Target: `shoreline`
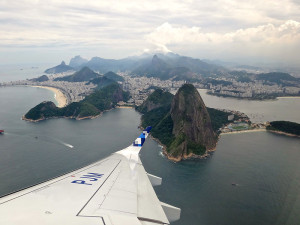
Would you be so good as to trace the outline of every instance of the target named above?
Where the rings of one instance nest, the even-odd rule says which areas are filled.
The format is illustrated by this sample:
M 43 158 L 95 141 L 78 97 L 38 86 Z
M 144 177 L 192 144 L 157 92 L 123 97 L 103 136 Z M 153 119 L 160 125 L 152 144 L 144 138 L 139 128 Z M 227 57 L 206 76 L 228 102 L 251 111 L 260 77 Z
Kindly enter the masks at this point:
M 130 109 L 135 107 L 131 106 L 116 106 L 116 108 L 130 108 Z
M 94 119 L 101 116 L 103 114 L 102 112 L 97 115 L 95 116 L 77 117 L 70 116 L 68 117 L 64 116 L 54 117 L 45 118 L 45 117 L 35 120 L 29 119 L 24 116 L 26 115 L 23 115 L 21 119 L 25 121 L 30 122 L 36 123 L 42 121 L 50 119 L 57 119 L 61 118 L 70 119 L 74 119 L 78 121 L 88 119 Z
M 220 133 L 220 137 L 222 135 L 231 134 L 244 133 L 248 133 L 257 132 L 268 131 L 264 128 L 260 128 L 262 129 L 256 129 L 246 130 L 236 131 L 226 132 Z
M 282 99 L 295 98 L 300 98 L 300 96 L 283 96 L 281 97 L 277 97 L 278 99 Z
M 183 154 L 183 155 L 178 157 L 174 157 L 170 155 L 169 154 L 166 149 L 166 146 L 160 142 L 161 141 L 157 138 L 154 138 L 150 133 L 149 137 L 153 140 L 156 141 L 158 145 L 162 146 L 162 152 L 163 154 L 166 158 L 174 163 L 176 163 L 184 160 L 197 159 L 205 159 L 209 157 L 210 157 L 211 154 L 210 153 L 214 152 L 216 149 L 216 147 L 212 149 L 208 150 L 207 151 L 205 154 L 201 155 L 196 155 L 192 153 L 187 154 Z M 141 127 L 143 131 L 143 129 L 141 126 L 140 129 Z
M 300 138 L 300 135 L 293 134 L 284 132 L 283 131 L 273 130 L 266 130 L 272 133 L 274 133 L 287 136 Z
M 62 91 L 57 88 L 46 86 L 30 86 L 33 87 L 42 88 L 47 89 L 53 92 L 54 94 L 54 96 L 57 102 L 57 107 L 62 108 L 66 106 L 67 104 L 67 99 L 65 95 L 64 95 Z

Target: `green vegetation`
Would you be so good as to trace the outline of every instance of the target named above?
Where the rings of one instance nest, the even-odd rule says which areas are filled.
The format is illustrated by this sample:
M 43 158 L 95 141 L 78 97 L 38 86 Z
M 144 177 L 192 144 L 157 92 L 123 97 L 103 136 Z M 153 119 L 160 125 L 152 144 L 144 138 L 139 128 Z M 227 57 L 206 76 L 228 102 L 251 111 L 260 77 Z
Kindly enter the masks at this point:
M 42 82 L 50 80 L 49 79 L 47 75 L 43 75 L 37 78 L 30 79 L 29 81 L 38 82 Z
M 167 147 L 167 149 L 166 149 L 168 153 L 173 155 L 175 156 L 179 155 L 181 151 L 180 146 L 184 141 L 185 143 L 186 137 L 186 135 L 184 133 L 180 133 L 176 138 L 175 135 L 173 139 Z
M 60 81 L 77 82 L 81 82 L 88 81 L 92 79 L 96 78 L 100 76 L 98 73 L 96 73 L 87 67 L 84 67 L 79 71 L 75 73 L 74 74 L 69 76 L 61 77 L 54 79 L 54 81 Z
M 25 115 L 25 119 L 32 120 L 40 120 L 49 118 L 60 117 L 67 117 L 81 119 L 79 118 L 92 117 L 99 115 L 102 111 L 111 109 L 115 107 L 119 101 L 127 101 L 129 98 L 129 93 L 123 91 L 117 83 L 114 83 L 110 85 L 93 93 L 80 102 L 74 102 L 63 108 L 57 108 L 53 102 L 45 102 L 41 103 L 33 108 Z
M 256 77 L 256 79 L 260 80 L 264 80 L 276 83 L 281 83 L 282 80 L 287 81 L 295 81 L 298 79 L 294 77 L 287 73 L 273 72 L 270 73 L 266 73 L 258 74 Z
M 57 108 L 55 104 L 52 102 L 42 102 L 30 110 L 29 111 L 25 116 L 25 118 L 33 120 L 37 120 L 46 118 L 50 117 L 54 117 L 58 115 L 60 115 L 61 112 L 59 108 Z
M 93 83 L 93 84 L 97 85 L 97 88 L 95 89 L 99 89 L 98 90 L 109 85 L 113 83 L 114 83 L 116 82 L 106 77 L 98 77 L 96 78 L 95 78 L 89 81 L 87 84 L 89 84 Z
M 180 155 L 176 153 L 182 152 L 182 148 L 180 146 L 185 140 L 188 148 L 187 154 L 192 153 L 199 155 L 203 155 L 206 151 L 206 147 L 193 141 L 188 139 L 184 133 L 180 134 L 175 137 L 173 133 L 173 129 L 174 123 L 171 116 L 171 103 L 173 99 L 173 95 L 160 89 L 156 89 L 147 99 L 142 105 L 136 108 L 136 110 L 142 113 L 141 122 L 142 127 L 152 126 L 151 135 L 159 140 L 162 144 L 166 146 L 166 150 L 170 155 L 175 156 Z M 221 127 L 225 124 L 228 124 L 228 115 L 232 114 L 215 109 L 211 108 L 207 108 L 209 114 L 211 119 L 213 129 L 215 132 Z M 185 84 L 181 89 L 183 95 L 193 95 L 195 88 L 190 84 Z M 183 118 L 184 120 L 187 118 Z
M 110 109 L 116 106 L 119 101 L 128 101 L 129 97 L 129 93 L 128 92 L 124 92 L 117 83 L 114 83 L 106 87 L 95 92 L 88 96 L 83 100 L 81 101 L 94 105 L 98 110 L 102 111 Z
M 103 76 L 109 79 L 113 80 L 117 82 L 119 81 L 122 82 L 124 81 L 124 78 L 121 76 L 115 73 L 110 71 L 111 72 L 108 72 L 105 74 Z
M 181 91 L 184 95 L 186 97 L 193 94 L 195 90 L 194 86 L 191 84 L 187 84 L 183 85 L 180 89 Z
M 172 100 L 173 96 L 171 93 L 167 92 L 165 92 L 161 89 L 159 89 L 155 90 L 149 97 L 148 100 L 156 104 L 170 104 Z
M 172 133 L 173 127 L 173 122 L 171 116 L 169 112 L 170 111 L 170 107 L 160 107 L 145 113 L 142 117 L 142 124 L 141 122 L 142 127 L 152 126 L 151 135 L 155 138 L 159 139 L 161 143 L 167 146 L 171 143 L 174 137 Z
M 217 132 L 219 128 L 220 128 L 224 125 L 228 124 L 229 123 L 228 118 L 229 115 L 231 115 L 231 113 L 229 113 L 219 110 L 212 108 L 207 107 L 207 110 L 210 116 L 213 130 L 216 132 Z
M 205 154 L 206 151 L 206 147 L 200 144 L 198 144 L 190 140 L 189 139 L 187 143 L 187 147 L 188 151 L 187 154 L 192 153 L 193 153 L 197 155 L 201 155 Z
M 162 107 L 160 106 L 168 107 L 169 110 L 172 100 L 174 96 L 171 93 L 163 91 L 162 89 L 156 89 L 147 99 L 143 104 L 137 107 L 136 106 L 136 110 L 142 113 L 145 113 L 155 108 Z
M 269 123 L 271 124 L 268 127 L 267 125 L 267 130 L 270 130 L 279 131 L 291 134 L 300 136 L 300 124 L 292 122 L 286 121 L 274 121 Z

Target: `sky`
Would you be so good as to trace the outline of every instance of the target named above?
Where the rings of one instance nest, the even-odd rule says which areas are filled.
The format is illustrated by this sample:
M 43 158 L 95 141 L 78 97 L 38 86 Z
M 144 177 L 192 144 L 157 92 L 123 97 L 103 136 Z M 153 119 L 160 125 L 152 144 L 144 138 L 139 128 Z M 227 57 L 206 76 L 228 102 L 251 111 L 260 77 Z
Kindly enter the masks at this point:
M 123 58 L 128 56 L 139 55 L 145 52 L 171 52 L 202 59 L 215 59 L 251 65 L 259 63 L 282 63 L 288 65 L 298 65 L 300 54 L 300 0 L 213 0 L 124 0 L 120 1 L 88 0 L 81 1 L 73 0 L 0 0 L 0 65 L 20 63 L 59 63 L 63 60 L 67 62 L 77 54 L 89 59 L 94 56 L 106 58 Z

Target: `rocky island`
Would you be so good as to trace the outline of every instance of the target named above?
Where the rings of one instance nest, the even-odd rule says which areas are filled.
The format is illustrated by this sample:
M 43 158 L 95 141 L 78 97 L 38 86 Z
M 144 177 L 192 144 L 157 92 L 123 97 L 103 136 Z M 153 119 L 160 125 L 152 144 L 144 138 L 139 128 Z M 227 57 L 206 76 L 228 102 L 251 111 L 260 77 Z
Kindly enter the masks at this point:
M 206 107 L 197 89 L 191 84 L 184 84 L 178 91 L 175 96 L 166 91 L 158 89 L 153 92 L 142 105 L 135 108 L 143 114 L 141 121 L 141 126 L 145 127 L 152 124 L 152 130 L 151 135 L 163 145 L 164 154 L 170 159 L 174 161 L 180 161 L 189 158 L 202 158 L 207 156 L 209 152 L 214 151 L 218 140 L 218 129 L 226 123 L 228 123 L 228 113 L 215 109 L 206 108 Z

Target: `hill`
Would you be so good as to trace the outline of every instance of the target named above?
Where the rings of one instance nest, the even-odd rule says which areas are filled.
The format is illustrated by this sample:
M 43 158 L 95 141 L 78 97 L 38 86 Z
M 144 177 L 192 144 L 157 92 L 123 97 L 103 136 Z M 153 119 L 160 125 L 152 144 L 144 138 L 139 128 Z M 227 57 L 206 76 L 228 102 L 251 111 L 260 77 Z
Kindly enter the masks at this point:
M 98 73 L 96 73 L 87 67 L 85 67 L 80 70 L 81 71 L 76 72 L 72 75 L 67 76 L 63 77 L 60 77 L 53 80 L 56 81 L 62 81 L 75 82 L 79 82 L 90 81 L 92 79 L 96 78 L 100 76 Z
M 146 54 L 138 56 L 134 56 L 121 59 L 106 59 L 99 57 L 94 57 L 89 61 L 79 56 L 76 56 L 70 60 L 70 66 L 79 69 L 84 67 L 88 67 L 93 70 L 102 73 L 124 71 L 130 72 L 133 76 L 141 76 L 156 77 L 162 79 L 168 79 L 170 78 L 178 80 L 186 80 L 190 81 L 199 80 L 201 77 L 227 75 L 227 71 L 224 67 L 205 62 L 199 59 L 195 59 L 190 57 L 181 56 L 177 54 L 171 53 L 164 54 L 158 53 L 154 55 Z
M 97 87 L 96 89 L 98 89 L 98 90 L 111 84 L 116 83 L 115 81 L 106 77 L 103 76 L 99 77 L 93 79 L 86 83 L 88 84 L 92 83 L 98 86 Z
M 296 81 L 300 80 L 296 78 L 287 73 L 273 72 L 269 73 L 264 73 L 256 75 L 256 79 L 258 80 L 262 80 L 279 84 L 287 82 Z
M 148 96 L 148 97 L 143 103 L 143 104 L 137 107 L 136 106 L 137 111 L 142 112 L 140 113 L 145 113 L 157 108 L 164 106 L 166 107 L 166 106 L 170 108 L 171 104 L 171 102 L 174 96 L 170 93 L 162 90 L 163 89 L 156 89 L 152 94 Z
M 42 82 L 50 80 L 49 79 L 47 75 L 43 75 L 37 78 L 30 79 L 30 81 L 37 82 Z
M 66 65 L 64 61 L 62 61 L 61 64 L 51 68 L 45 70 L 44 72 L 48 74 L 62 73 L 65 72 L 70 71 L 74 71 L 74 68 L 70 66 Z
M 219 128 L 228 123 L 228 115 L 231 114 L 212 108 L 206 108 L 197 90 L 191 84 L 186 84 L 178 91 L 175 97 L 171 94 L 160 89 L 155 90 L 144 102 L 141 106 L 135 108 L 136 110 L 142 113 L 141 124 L 142 127 L 152 126 L 151 135 L 158 140 L 165 146 L 165 154 L 171 159 L 177 161 L 189 157 L 202 157 L 206 155 L 209 150 L 214 149 L 215 144 L 217 141 L 217 133 Z M 204 139 L 200 140 L 202 136 Z
M 86 63 L 81 66 L 86 66 L 96 71 L 98 71 L 102 73 L 106 73 L 110 71 L 116 72 L 119 71 L 131 71 L 135 66 L 138 60 L 138 59 L 128 57 L 128 58 L 121 59 L 115 60 L 117 59 L 106 59 L 98 57 L 94 57 Z
M 88 62 L 89 61 L 85 59 L 78 55 L 78 56 L 73 57 L 70 61 L 69 66 L 73 67 L 74 68 L 80 68 L 80 67 Z
M 147 60 L 138 67 L 132 71 L 132 75 L 152 77 L 156 77 L 164 80 L 172 78 L 172 79 L 179 80 L 196 81 L 204 77 L 211 76 L 218 76 L 227 74 L 227 70 L 225 68 L 204 62 L 200 60 L 171 53 L 165 54 L 155 54 L 151 60 Z
M 125 79 L 121 76 L 111 71 L 108 72 L 103 75 L 103 76 L 109 79 L 113 80 L 117 82 L 123 82 L 124 80 Z
M 119 101 L 127 101 L 129 98 L 129 93 L 123 91 L 119 85 L 114 83 L 95 92 L 88 96 L 83 100 L 79 102 L 74 102 L 65 107 L 61 108 L 56 107 L 53 102 L 43 102 L 28 111 L 23 118 L 25 120 L 35 122 L 42 120 L 53 118 L 63 117 L 68 118 L 74 118 L 78 120 L 88 118 L 92 118 L 100 115 L 103 111 L 113 109 Z
M 288 134 L 299 136 L 300 136 L 300 124 L 292 122 L 286 121 L 272 121 L 268 127 L 267 125 L 267 130 L 271 131 L 275 131 L 282 132 Z
M 184 84 L 178 91 L 172 101 L 170 113 L 173 123 L 173 128 L 172 133 L 175 138 L 170 144 L 169 148 L 167 148 L 167 155 L 175 160 L 179 160 L 190 157 L 194 155 L 205 155 L 209 151 L 214 150 L 216 146 L 217 138 L 212 128 L 210 117 L 207 110 L 205 105 L 200 95 L 197 90 L 193 85 L 189 84 Z

